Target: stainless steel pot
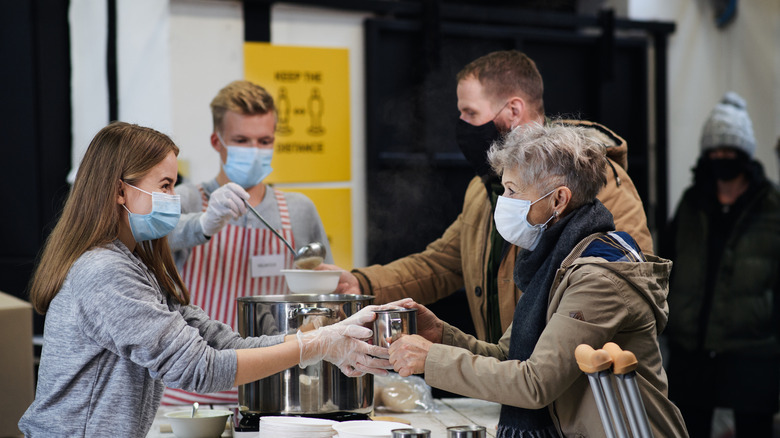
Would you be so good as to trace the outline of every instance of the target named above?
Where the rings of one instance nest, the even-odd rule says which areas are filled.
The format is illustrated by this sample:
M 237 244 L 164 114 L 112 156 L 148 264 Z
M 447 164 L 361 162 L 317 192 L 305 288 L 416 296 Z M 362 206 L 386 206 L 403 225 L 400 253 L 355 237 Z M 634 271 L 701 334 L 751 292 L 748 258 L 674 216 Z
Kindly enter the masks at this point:
M 297 365 L 274 375 L 249 384 L 239 386 L 238 395 L 241 412 L 247 414 L 317 415 L 337 412 L 370 413 L 373 408 L 373 376 L 368 374 L 357 378 L 346 377 L 335 365 L 323 361 L 302 369 Z M 278 334 L 295 334 L 300 327 L 309 324 L 329 325 L 343 320 L 373 302 L 374 297 L 365 295 L 341 295 L 337 294 L 317 295 L 294 294 L 241 297 L 237 298 L 238 333 L 243 337 Z

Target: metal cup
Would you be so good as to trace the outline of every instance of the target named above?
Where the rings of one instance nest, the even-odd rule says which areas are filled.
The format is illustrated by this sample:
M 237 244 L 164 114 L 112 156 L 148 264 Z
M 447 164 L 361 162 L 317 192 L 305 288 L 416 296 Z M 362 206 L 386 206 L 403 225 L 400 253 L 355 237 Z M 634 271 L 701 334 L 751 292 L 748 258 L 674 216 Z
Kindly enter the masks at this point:
M 464 425 L 462 426 L 453 426 L 447 428 L 448 438 L 486 438 L 486 429 L 484 426 L 474 425 Z
M 430 438 L 431 431 L 427 429 L 413 428 L 407 428 L 405 429 L 394 429 L 391 431 L 392 435 L 392 438 Z
M 373 344 L 383 347 L 389 347 L 386 338 L 390 337 L 394 339 L 402 334 L 417 334 L 416 313 L 418 309 L 411 309 L 399 307 L 391 309 L 374 311 L 378 315 L 374 322 L 373 337 Z

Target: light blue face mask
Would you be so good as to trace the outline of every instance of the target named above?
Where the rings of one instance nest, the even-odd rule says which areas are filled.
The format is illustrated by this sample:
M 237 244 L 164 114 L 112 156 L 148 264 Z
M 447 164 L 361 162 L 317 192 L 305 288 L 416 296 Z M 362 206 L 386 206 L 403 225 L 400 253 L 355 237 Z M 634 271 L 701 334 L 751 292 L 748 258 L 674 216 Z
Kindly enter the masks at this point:
M 271 163 L 273 154 L 273 149 L 260 149 L 255 147 L 227 146 L 217 132 L 218 139 L 227 150 L 227 160 L 223 165 L 223 169 L 226 175 L 231 181 L 237 183 L 246 190 L 261 183 L 272 171 Z
M 179 220 L 181 212 L 180 195 L 170 195 L 160 192 L 155 192 L 151 193 L 127 183 L 124 183 L 129 186 L 152 196 L 152 211 L 148 214 L 138 214 L 132 213 L 123 203 L 123 207 L 127 210 L 130 225 L 133 236 L 136 242 L 158 239 L 167 235 L 174 229 Z
M 558 215 L 557 210 L 545 223 L 533 225 L 528 222 L 527 216 L 532 205 L 540 201 L 555 192 L 556 188 L 541 197 L 535 201 L 516 199 L 503 196 L 499 196 L 494 214 L 494 220 L 496 225 L 496 229 L 505 240 L 515 245 L 533 252 L 541 239 L 542 234 L 547 227 L 549 222 Z

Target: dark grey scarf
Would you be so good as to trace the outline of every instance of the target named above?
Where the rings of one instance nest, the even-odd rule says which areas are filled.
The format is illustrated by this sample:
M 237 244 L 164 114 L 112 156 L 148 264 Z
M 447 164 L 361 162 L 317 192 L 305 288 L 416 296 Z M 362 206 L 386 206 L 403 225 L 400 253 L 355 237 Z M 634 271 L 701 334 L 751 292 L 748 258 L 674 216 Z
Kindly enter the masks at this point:
M 596 200 L 578 208 L 560 220 L 544 232 L 539 243 L 534 251 L 521 250 L 516 260 L 514 271 L 514 282 L 523 293 L 515 309 L 508 358 L 521 361 L 529 358 L 546 324 L 546 316 L 549 293 L 556 273 L 563 261 L 580 241 L 594 233 L 614 230 L 613 216 L 600 201 Z M 542 438 L 558 436 L 547 407 L 535 410 L 502 405 L 497 436 L 501 438 Z

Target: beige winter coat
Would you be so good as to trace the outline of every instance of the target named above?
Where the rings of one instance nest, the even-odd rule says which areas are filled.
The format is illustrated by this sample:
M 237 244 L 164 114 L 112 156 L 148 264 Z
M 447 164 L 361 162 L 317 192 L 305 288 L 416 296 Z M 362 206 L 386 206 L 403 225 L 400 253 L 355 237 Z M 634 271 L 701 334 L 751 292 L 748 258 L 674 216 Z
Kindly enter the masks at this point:
M 430 244 L 423 252 L 407 256 L 385 265 L 375 265 L 353 271 L 359 282 L 363 293 L 374 295 L 378 304 L 409 297 L 422 304 L 429 304 L 448 296 L 463 286 L 468 298 L 471 316 L 479 339 L 485 340 L 487 332 L 486 272 L 491 246 L 489 238 L 493 226 L 491 205 L 484 185 L 476 176 L 467 188 L 462 212 L 440 238 Z M 626 231 L 632 236 L 646 254 L 652 254 L 653 245 L 641 199 L 625 169 L 626 163 L 627 146 L 624 140 L 603 126 L 591 122 L 576 121 L 564 123 L 589 127 L 601 137 L 607 149 L 610 164 L 606 167 L 607 184 L 597 196 L 612 214 L 618 231 Z M 513 277 L 515 258 L 519 248 L 513 246 L 501 263 L 498 274 L 498 295 L 502 331 L 510 325 L 515 307 L 521 293 L 514 284 Z
M 667 399 L 667 381 L 656 337 L 667 324 L 668 310 L 666 300 L 671 261 L 648 255 L 647 262 L 609 262 L 597 257 L 578 257 L 594 236 L 582 240 L 563 262 L 550 289 L 547 323 L 530 358 L 526 361 L 506 360 L 509 349 L 511 326 L 497 344 L 482 342 L 447 325 L 444 330 L 443 343 L 431 346 L 425 365 L 425 379 L 430 385 L 467 396 L 530 409 L 549 408 L 555 424 L 563 437 L 604 437 L 605 433 L 587 377 L 578 367 L 574 355 L 575 348 L 583 342 L 598 349 L 610 340 L 638 357 L 637 380 L 651 426 L 656 437 L 687 437 L 680 411 Z

